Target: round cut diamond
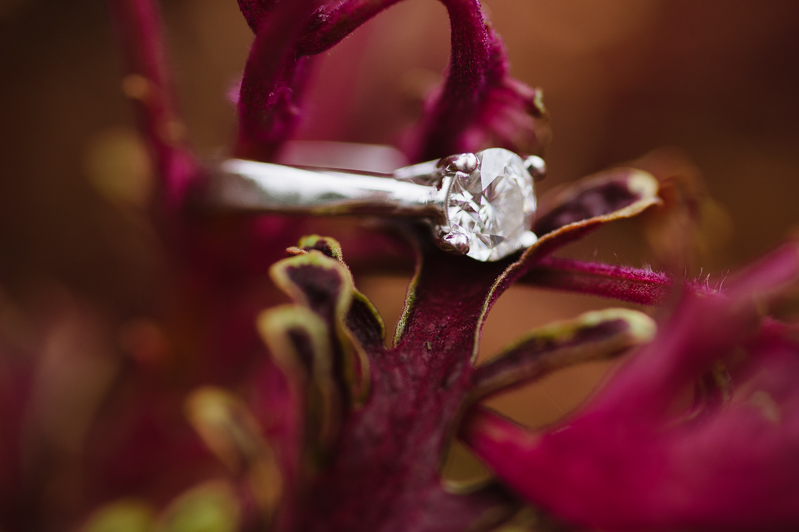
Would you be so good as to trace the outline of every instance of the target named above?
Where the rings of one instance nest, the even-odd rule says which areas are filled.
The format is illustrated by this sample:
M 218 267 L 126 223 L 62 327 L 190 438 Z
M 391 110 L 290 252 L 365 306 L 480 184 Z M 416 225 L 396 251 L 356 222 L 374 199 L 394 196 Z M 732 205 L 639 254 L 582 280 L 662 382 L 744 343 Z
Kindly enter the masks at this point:
M 446 207 L 450 238 L 468 241 L 468 256 L 481 261 L 496 261 L 530 244 L 536 239 L 529 230 L 536 208 L 532 177 L 525 168 L 521 157 L 506 149 L 494 148 L 477 153 L 479 163 L 477 169 L 468 174 L 461 172 L 454 172 Z

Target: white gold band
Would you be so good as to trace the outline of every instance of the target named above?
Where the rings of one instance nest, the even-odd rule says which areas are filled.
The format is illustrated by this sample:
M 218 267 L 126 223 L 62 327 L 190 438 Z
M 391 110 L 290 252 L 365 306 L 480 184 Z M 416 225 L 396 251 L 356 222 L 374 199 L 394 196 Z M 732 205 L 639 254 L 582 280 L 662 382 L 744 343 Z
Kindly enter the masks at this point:
M 266 212 L 322 215 L 367 214 L 379 216 L 401 216 L 443 219 L 445 193 L 434 187 L 393 179 L 388 176 L 359 174 L 334 171 L 305 169 L 274 164 L 232 159 L 224 162 L 221 166 L 222 173 L 213 180 L 210 197 L 214 205 L 226 209 Z

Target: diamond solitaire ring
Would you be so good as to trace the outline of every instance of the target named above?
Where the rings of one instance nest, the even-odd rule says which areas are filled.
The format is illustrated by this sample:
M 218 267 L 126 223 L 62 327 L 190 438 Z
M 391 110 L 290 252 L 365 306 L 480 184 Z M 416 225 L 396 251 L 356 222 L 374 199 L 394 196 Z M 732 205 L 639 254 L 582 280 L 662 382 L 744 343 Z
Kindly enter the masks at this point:
M 424 218 L 430 221 L 438 245 L 446 250 L 466 255 L 480 261 L 496 261 L 533 244 L 538 239 L 530 228 L 536 209 L 534 181 L 545 175 L 544 161 L 535 155 L 524 159 L 509 150 L 494 148 L 475 153 L 465 153 L 398 169 L 391 174 L 366 174 L 327 169 L 296 167 L 234 159 L 225 161 L 210 182 L 209 199 L 213 207 L 226 210 L 323 215 L 367 215 Z

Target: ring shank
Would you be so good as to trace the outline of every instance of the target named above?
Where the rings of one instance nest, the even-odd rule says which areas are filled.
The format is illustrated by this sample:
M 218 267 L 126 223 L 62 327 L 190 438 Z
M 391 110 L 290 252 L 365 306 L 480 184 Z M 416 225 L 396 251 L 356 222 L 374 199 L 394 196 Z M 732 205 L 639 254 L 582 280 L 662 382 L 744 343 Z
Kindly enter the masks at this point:
M 443 218 L 444 192 L 432 187 L 375 175 L 350 174 L 332 171 L 317 171 L 267 163 L 232 159 L 220 164 L 221 172 L 211 178 L 208 198 L 212 206 L 221 210 L 324 215 L 369 214 L 384 216 Z

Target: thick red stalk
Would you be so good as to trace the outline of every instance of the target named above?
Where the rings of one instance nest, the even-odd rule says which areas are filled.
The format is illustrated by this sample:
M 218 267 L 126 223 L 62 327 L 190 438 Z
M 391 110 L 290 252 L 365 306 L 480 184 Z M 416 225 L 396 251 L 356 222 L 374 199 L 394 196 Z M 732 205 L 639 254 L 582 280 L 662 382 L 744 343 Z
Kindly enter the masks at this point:
M 461 151 L 459 137 L 476 116 L 481 101 L 486 97 L 488 67 L 491 55 L 492 37 L 483 18 L 478 0 L 442 0 L 449 13 L 451 29 L 451 51 L 450 64 L 447 78 L 428 115 L 417 158 L 421 160 L 433 159 Z
M 461 152 L 476 151 L 492 146 L 499 146 L 522 153 L 540 153 L 550 136 L 540 91 L 511 78 L 504 44 L 485 18 L 478 0 L 441 0 L 449 14 L 451 29 L 451 55 L 447 78 L 443 86 L 431 95 L 421 124 L 407 146 L 411 160 L 429 160 Z M 332 7 L 323 6 L 311 12 L 312 2 L 280 3 L 273 0 L 239 0 L 239 4 L 250 26 L 258 35 L 246 68 L 239 107 L 241 124 L 237 155 L 250 158 L 270 159 L 294 129 L 299 113 L 297 102 L 304 80 L 302 65 L 304 57 L 326 51 L 374 16 L 401 0 L 345 0 Z
M 239 117 L 239 132 L 235 151 L 237 156 L 259 160 L 271 160 L 282 143 L 288 138 L 296 125 L 299 114 L 297 102 L 305 80 L 304 60 L 297 56 L 295 44 L 318 0 L 294 0 L 281 3 L 260 25 L 244 70 L 238 105 Z
M 257 33 L 263 21 L 268 13 L 272 11 L 279 0 L 237 0 L 240 9 L 248 24 L 254 33 Z
M 323 8 L 316 11 L 306 29 L 305 35 L 299 41 L 297 49 L 299 55 L 311 55 L 323 52 L 333 47 L 360 26 L 385 9 L 397 3 L 402 0 L 346 0 L 328 11 Z

